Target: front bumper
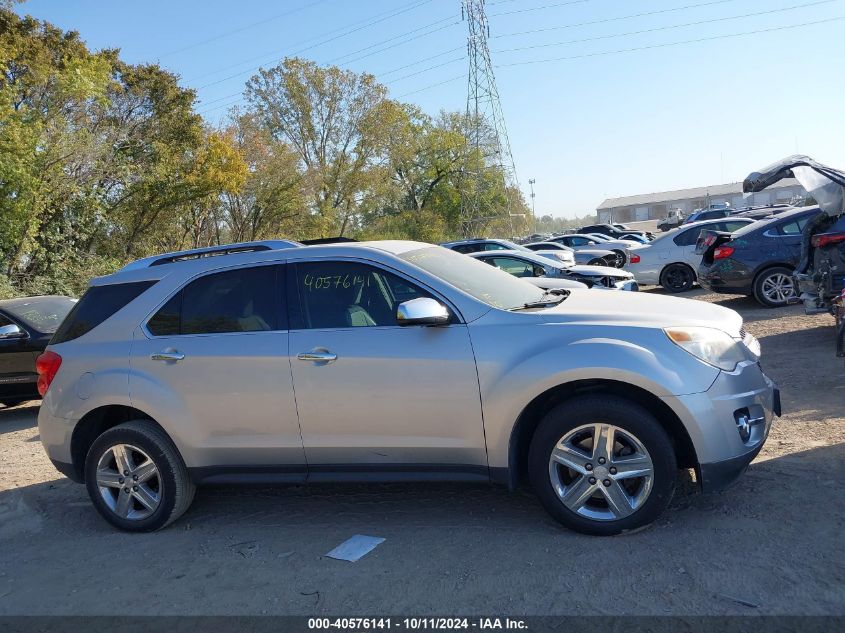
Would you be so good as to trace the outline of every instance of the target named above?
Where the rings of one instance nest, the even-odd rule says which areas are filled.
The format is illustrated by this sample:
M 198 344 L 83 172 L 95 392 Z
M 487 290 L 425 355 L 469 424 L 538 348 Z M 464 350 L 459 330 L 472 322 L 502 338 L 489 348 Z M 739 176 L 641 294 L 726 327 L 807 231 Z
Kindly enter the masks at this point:
M 735 483 L 747 469 L 750 464 L 762 449 L 771 426 L 771 419 L 765 426 L 763 439 L 759 443 L 752 451 L 729 459 L 716 462 L 699 464 L 698 474 L 700 485 L 703 492 L 713 492 L 727 489 Z M 779 389 L 775 388 L 773 413 L 779 417 L 781 413 Z
M 704 491 L 712 491 L 724 488 L 735 480 L 760 451 L 768 436 L 774 416 L 781 414 L 779 389 L 763 372 L 757 363 L 747 361 L 739 364 L 733 372 L 722 371 L 708 390 L 701 393 L 663 397 L 681 419 L 691 439 L 697 456 L 699 480 Z

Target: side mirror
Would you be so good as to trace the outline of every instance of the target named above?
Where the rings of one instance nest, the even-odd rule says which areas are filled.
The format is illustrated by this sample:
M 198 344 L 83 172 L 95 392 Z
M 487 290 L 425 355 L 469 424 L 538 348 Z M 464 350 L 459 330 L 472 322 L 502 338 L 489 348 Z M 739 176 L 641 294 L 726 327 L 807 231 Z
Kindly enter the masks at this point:
M 397 307 L 397 324 L 401 326 L 420 325 L 440 325 L 447 324 L 450 319 L 449 312 L 447 308 L 434 299 L 422 297 L 403 302 Z
M 26 338 L 27 334 L 16 324 L 8 324 L 10 325 L 0 326 L 0 340 L 17 339 Z

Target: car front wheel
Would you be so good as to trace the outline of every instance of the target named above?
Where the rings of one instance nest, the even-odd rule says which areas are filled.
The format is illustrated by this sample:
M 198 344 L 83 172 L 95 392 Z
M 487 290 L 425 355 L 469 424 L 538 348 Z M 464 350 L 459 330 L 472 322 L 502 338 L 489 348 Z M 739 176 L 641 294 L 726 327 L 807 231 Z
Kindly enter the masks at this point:
M 96 439 L 88 452 L 85 464 L 85 482 L 90 497 L 98 512 L 113 526 L 127 531 L 148 532 L 160 529 L 174 521 L 186 511 L 193 499 L 195 488 L 189 477 L 187 469 L 175 446 L 165 432 L 149 420 L 137 420 L 124 423 L 107 430 Z
M 655 520 L 669 504 L 673 493 L 677 466 L 671 442 L 657 420 L 645 410 L 634 403 L 620 397 L 592 395 L 567 401 L 551 410 L 540 423 L 532 439 L 529 454 L 529 479 L 544 508 L 563 525 L 578 532 L 594 535 L 612 535 L 644 526 Z

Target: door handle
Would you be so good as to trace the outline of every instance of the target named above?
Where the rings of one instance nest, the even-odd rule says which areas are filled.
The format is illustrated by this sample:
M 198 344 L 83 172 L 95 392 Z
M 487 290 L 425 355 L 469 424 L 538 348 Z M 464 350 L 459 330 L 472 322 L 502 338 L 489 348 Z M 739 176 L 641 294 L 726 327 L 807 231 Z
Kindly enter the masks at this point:
M 296 357 L 300 360 L 328 363 L 335 361 L 337 358 L 336 354 L 326 351 L 311 350 L 313 351 L 299 353 Z
M 185 355 L 177 351 L 165 351 L 163 352 L 154 353 L 150 355 L 151 360 L 164 361 L 180 361 L 184 359 Z

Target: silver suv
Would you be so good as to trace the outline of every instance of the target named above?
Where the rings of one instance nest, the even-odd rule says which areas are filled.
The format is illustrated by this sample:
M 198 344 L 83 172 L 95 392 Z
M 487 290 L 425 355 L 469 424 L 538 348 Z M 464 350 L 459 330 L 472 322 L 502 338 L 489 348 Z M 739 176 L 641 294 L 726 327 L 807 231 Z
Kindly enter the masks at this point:
M 738 313 L 708 303 L 629 292 L 544 291 L 491 266 L 443 248 L 415 242 L 389 241 L 304 247 L 284 242 L 255 243 L 162 256 L 136 262 L 110 276 L 94 279 L 38 361 L 39 389 L 44 397 L 39 416 L 40 437 L 51 460 L 62 473 L 85 485 L 96 508 L 113 526 L 132 531 L 154 531 L 176 520 L 190 506 L 197 483 L 452 480 L 501 483 L 513 488 L 527 480 L 553 518 L 573 529 L 590 534 L 614 534 L 652 522 L 670 503 L 678 468 L 694 468 L 703 490 L 720 489 L 734 480 L 761 449 L 779 405 L 778 391 L 760 368 L 758 341 L 744 332 Z

